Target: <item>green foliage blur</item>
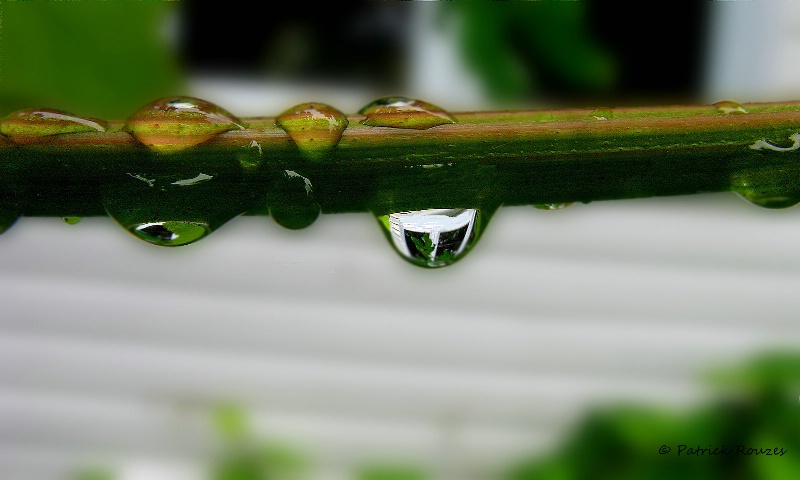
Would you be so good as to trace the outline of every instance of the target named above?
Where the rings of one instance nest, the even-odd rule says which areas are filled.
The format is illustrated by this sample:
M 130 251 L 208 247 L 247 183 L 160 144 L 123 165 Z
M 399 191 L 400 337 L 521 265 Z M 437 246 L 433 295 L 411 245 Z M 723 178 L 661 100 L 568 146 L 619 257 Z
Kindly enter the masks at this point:
M 544 83 L 557 84 L 558 90 L 580 94 L 603 93 L 615 85 L 618 72 L 614 55 L 593 39 L 587 28 L 587 6 L 580 2 L 488 2 L 456 1 L 443 4 L 443 16 L 458 19 L 461 50 L 468 64 L 481 81 L 488 95 L 499 101 L 516 102 L 536 94 Z
M 165 33 L 168 15 L 175 12 L 178 4 L 174 2 L 59 2 L 35 1 L 1 1 L 2 34 L 0 56 L 0 116 L 21 108 L 49 107 L 64 110 L 75 114 L 113 119 L 124 119 L 143 105 L 158 97 L 180 93 L 183 85 L 177 57 L 169 48 Z
M 667 480 L 749 479 L 778 480 L 800 478 L 800 357 L 795 352 L 766 354 L 743 366 L 718 370 L 708 377 L 718 390 L 714 402 L 683 413 L 635 405 L 623 405 L 589 413 L 566 443 L 548 457 L 530 459 L 514 467 L 505 480 L 576 480 L 601 478 Z M 748 448 L 783 448 L 786 452 L 783 456 L 737 455 L 738 445 Z M 724 446 L 729 449 L 729 455 L 689 454 L 688 448 L 713 450 Z M 662 446 L 670 447 L 669 453 L 661 453 Z M 680 445 L 685 445 L 682 454 L 678 455 Z

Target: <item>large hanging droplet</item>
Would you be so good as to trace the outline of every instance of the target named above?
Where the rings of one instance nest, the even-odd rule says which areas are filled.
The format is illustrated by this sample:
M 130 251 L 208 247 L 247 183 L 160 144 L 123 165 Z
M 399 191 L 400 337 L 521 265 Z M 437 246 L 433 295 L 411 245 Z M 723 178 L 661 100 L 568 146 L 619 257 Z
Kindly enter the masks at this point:
M 459 260 L 471 250 L 488 222 L 490 214 L 477 209 L 459 209 L 435 209 L 400 212 L 377 216 L 378 220 L 384 228 L 394 248 L 403 258 L 416 265 L 428 268 L 446 267 Z
M 49 136 L 62 134 L 90 132 L 104 132 L 106 128 L 105 122 L 96 119 L 79 117 L 63 111 L 51 109 L 25 109 L 11 113 L 0 122 L 0 133 L 7 136 L 16 143 L 23 144 L 35 143 Z
M 159 153 L 173 153 L 207 141 L 221 133 L 236 129 L 244 129 L 240 120 L 222 108 L 209 102 L 191 97 L 170 97 L 160 99 L 142 108 L 128 120 L 125 127 L 138 141 Z
M 713 104 L 717 111 L 724 114 L 743 114 L 748 113 L 746 109 L 739 103 L 732 101 L 727 100 L 723 101 L 720 101 Z
M 179 173 L 151 172 L 129 172 L 118 177 L 114 183 L 107 184 L 103 196 L 103 205 L 108 215 L 134 236 L 151 244 L 161 246 L 183 246 L 204 238 L 225 223 L 250 208 L 250 201 L 239 189 L 231 189 L 230 185 L 240 185 L 242 181 L 239 172 L 217 172 L 211 164 L 215 159 L 211 156 L 205 158 L 209 165 L 189 165 Z M 173 162 L 182 162 L 184 154 L 178 153 Z
M 310 179 L 292 170 L 284 170 L 281 176 L 274 184 L 270 198 L 270 205 L 269 212 L 274 221 L 285 228 L 296 230 L 308 227 L 315 222 L 320 213 L 320 206 L 314 197 L 313 186 Z
M 290 108 L 277 117 L 276 124 L 284 130 L 292 139 L 304 156 L 310 160 L 315 160 L 322 157 L 339 143 L 343 132 L 350 122 L 343 113 L 331 106 L 320 103 L 303 103 Z
M 359 113 L 367 117 L 361 122 L 366 125 L 373 126 L 413 129 L 426 129 L 445 124 L 455 123 L 456 121 L 449 113 L 437 106 L 423 101 L 404 97 L 386 97 L 375 101 L 361 109 Z

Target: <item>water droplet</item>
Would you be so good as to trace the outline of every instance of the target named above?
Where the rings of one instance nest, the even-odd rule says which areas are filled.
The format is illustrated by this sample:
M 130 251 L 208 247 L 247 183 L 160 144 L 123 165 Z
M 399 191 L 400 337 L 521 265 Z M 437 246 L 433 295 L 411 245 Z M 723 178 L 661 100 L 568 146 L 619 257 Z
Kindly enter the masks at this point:
M 66 224 L 70 225 L 74 225 L 78 223 L 82 220 L 82 217 L 78 216 L 64 216 L 66 217 L 62 217 L 62 219 Z
M 200 240 L 234 217 L 251 208 L 250 200 L 238 189 L 230 189 L 231 185 L 242 184 L 241 174 L 214 170 L 214 163 L 217 159 L 212 155 L 192 161 L 207 163 L 189 166 L 180 173 L 149 172 L 121 174 L 114 182 L 108 182 L 103 193 L 103 205 L 108 215 L 130 233 L 140 239 L 159 246 L 181 246 Z M 187 161 L 195 155 L 178 153 L 170 165 Z
M 276 122 L 292 139 L 303 154 L 311 160 L 316 160 L 335 147 L 340 140 L 343 132 L 349 123 L 345 115 L 333 107 L 320 103 L 303 103 L 290 108 L 277 117 Z
M 747 111 L 740 103 L 732 101 L 724 100 L 726 101 L 720 101 L 713 104 L 717 111 L 724 114 L 743 114 L 748 113 Z
M 593 110 L 590 114 L 590 118 L 594 120 L 601 121 L 606 121 L 611 120 L 614 116 L 614 110 L 611 108 L 600 108 Z
M 774 209 L 782 209 L 792 207 L 800 203 L 800 194 L 786 192 L 762 190 L 744 188 L 736 189 L 736 193 L 752 204 L 760 207 Z
M 457 122 L 454 118 L 443 109 L 435 105 L 419 100 L 402 97 L 387 97 L 374 101 L 359 111 L 367 118 L 361 122 L 366 125 L 373 126 L 413 129 L 426 129 L 437 126 Z
M 574 204 L 574 202 L 567 202 L 563 203 L 556 203 L 534 204 L 532 205 L 534 208 L 542 210 L 560 210 L 568 207 Z
M 275 222 L 286 228 L 295 230 L 305 228 L 314 223 L 320 214 L 320 206 L 314 197 L 313 186 L 310 179 L 292 170 L 284 170 L 273 186 L 270 197 L 270 214 Z
M 43 137 L 61 134 L 89 132 L 104 132 L 106 128 L 105 122 L 96 119 L 79 117 L 63 111 L 51 109 L 25 109 L 11 113 L 0 122 L 0 133 L 12 139 L 15 143 L 28 144 L 41 141 Z
M 383 227 L 396 251 L 405 259 L 416 265 L 429 268 L 448 266 L 462 258 L 474 246 L 489 220 L 490 214 L 484 210 L 461 208 L 457 209 L 435 209 L 400 212 L 377 216 L 379 222 Z
M 171 97 L 160 99 L 142 108 L 127 121 L 125 128 L 139 141 L 158 153 L 173 153 L 207 141 L 216 135 L 231 130 L 244 128 L 236 117 L 220 107 L 209 102 L 191 97 Z

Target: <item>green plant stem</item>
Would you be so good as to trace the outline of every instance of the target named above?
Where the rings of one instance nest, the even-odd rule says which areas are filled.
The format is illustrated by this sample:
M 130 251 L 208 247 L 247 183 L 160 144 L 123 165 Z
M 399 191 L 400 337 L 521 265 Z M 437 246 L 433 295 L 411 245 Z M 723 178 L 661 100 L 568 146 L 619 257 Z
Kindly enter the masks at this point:
M 383 213 L 402 210 L 577 202 L 750 189 L 800 197 L 800 161 L 791 136 L 800 131 L 800 103 L 744 104 L 749 113 L 724 114 L 709 106 L 505 112 L 454 113 L 457 122 L 424 130 L 372 127 L 360 123 L 364 116 L 352 115 L 338 145 L 321 158 L 307 159 L 272 117 L 242 119 L 247 128 L 223 133 L 202 144 L 175 153 L 161 154 L 151 151 L 122 129 L 123 122 L 111 122 L 107 131 L 53 135 L 31 144 L 0 144 L 0 177 L 5 193 L 4 206 L 12 205 L 27 216 L 105 216 L 104 199 L 111 195 L 129 195 L 124 186 L 132 182 L 148 192 L 148 185 L 134 177 L 192 178 L 201 173 L 215 178 L 215 189 L 206 191 L 200 202 L 253 214 L 265 214 L 271 204 L 286 202 L 275 188 L 276 174 L 290 169 L 313 183 L 313 196 L 324 212 L 374 211 Z M 760 140 L 785 150 L 752 148 Z

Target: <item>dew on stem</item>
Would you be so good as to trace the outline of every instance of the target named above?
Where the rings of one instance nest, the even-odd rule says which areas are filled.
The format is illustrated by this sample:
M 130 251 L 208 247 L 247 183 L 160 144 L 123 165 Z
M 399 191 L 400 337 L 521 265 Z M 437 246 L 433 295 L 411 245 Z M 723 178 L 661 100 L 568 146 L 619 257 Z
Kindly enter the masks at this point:
M 717 111 L 724 114 L 743 114 L 748 113 L 746 109 L 739 103 L 734 101 L 724 100 L 726 101 L 720 101 L 713 104 Z
M 350 122 L 343 113 L 331 106 L 320 103 L 303 103 L 290 108 L 277 117 L 276 124 L 280 127 L 291 137 L 295 144 L 305 157 L 310 160 L 317 160 L 336 146 L 339 142 L 343 132 Z
M 106 123 L 98 119 L 80 117 L 67 112 L 51 109 L 34 108 L 19 110 L 8 115 L 0 122 L 0 134 L 5 135 L 15 143 L 26 144 L 39 142 L 49 136 L 72 133 L 101 132 L 106 131 Z
M 218 106 L 206 101 L 191 97 L 170 97 L 160 99 L 144 107 L 127 120 L 125 128 L 141 143 L 158 153 L 174 153 L 207 141 L 218 134 L 235 129 L 244 129 L 240 120 L 230 113 Z
M 362 108 L 359 113 L 367 117 L 361 122 L 365 125 L 374 126 L 423 130 L 445 124 L 451 124 L 457 121 L 443 109 L 430 103 L 419 100 L 403 97 L 386 97 L 377 100 Z

